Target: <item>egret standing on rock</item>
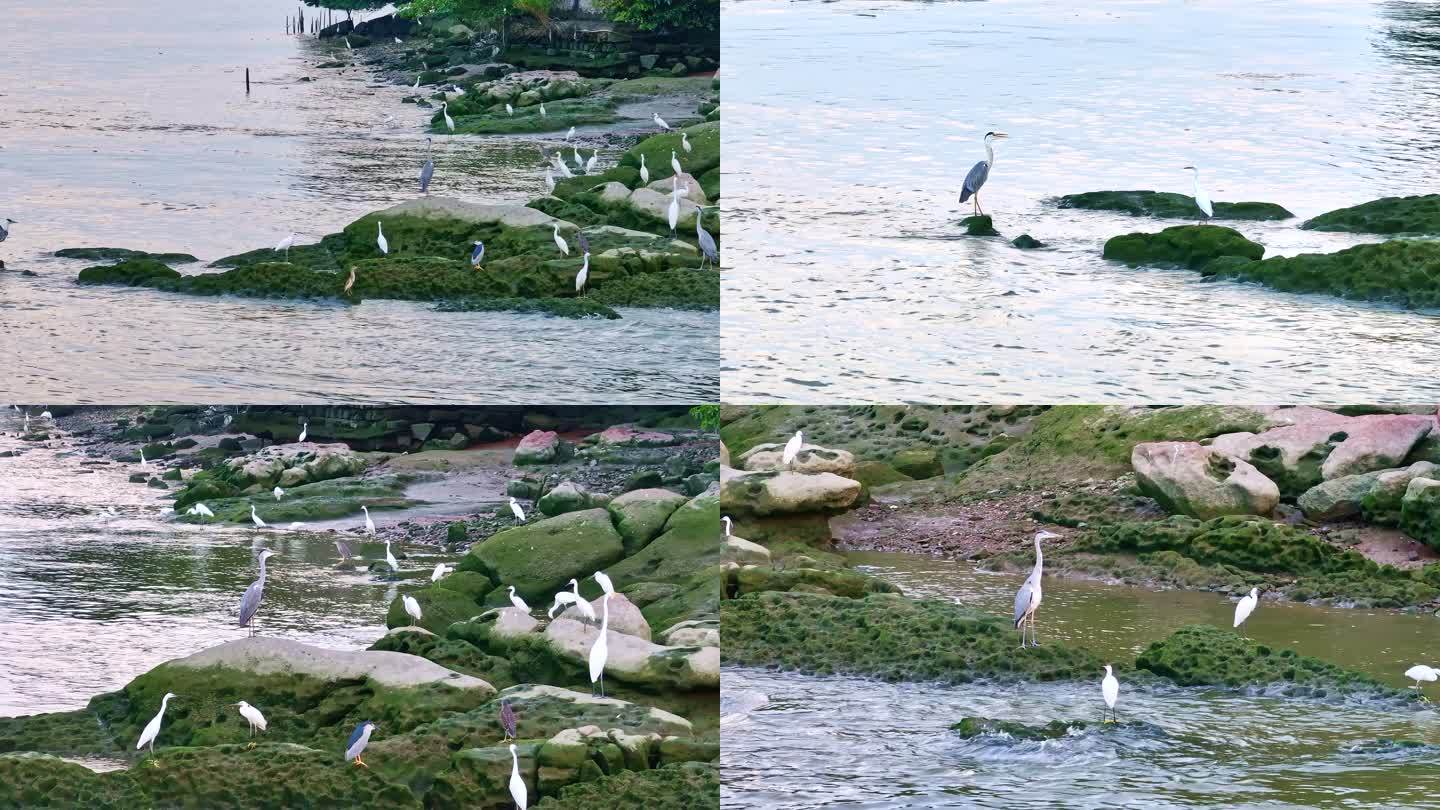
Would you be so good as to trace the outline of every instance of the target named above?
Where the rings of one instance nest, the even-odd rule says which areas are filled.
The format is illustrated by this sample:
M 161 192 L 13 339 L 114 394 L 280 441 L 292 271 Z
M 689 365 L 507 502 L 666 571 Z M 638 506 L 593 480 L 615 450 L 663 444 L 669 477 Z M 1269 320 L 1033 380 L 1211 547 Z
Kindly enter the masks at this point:
M 421 621 L 422 617 L 422 612 L 418 601 L 408 594 L 403 594 L 402 601 L 405 612 L 417 623 Z
M 266 528 L 267 526 L 266 522 L 258 516 L 254 505 L 252 503 L 251 510 L 251 516 L 253 524 L 257 528 Z
M 387 255 L 388 255 L 388 242 L 383 233 L 383 224 L 377 220 L 377 244 L 381 253 Z M 353 277 L 353 267 L 352 269 L 352 279 Z
M 277 485 L 272 491 L 272 495 L 273 494 L 277 502 L 283 498 L 284 494 L 284 490 Z
M 688 139 L 688 133 L 682 131 L 682 143 L 681 143 L 683 150 L 687 153 L 692 153 L 693 148 Z
M 1021 648 L 1026 647 L 1024 623 L 1028 620 L 1032 639 L 1032 646 L 1039 646 L 1035 626 L 1035 615 L 1042 600 L 1042 586 L 1043 556 L 1040 542 L 1045 539 L 1058 538 L 1058 535 L 1045 531 L 1039 531 L 1034 537 L 1035 553 L 1036 559 L 1031 572 L 1017 593 L 1014 605 L 1014 626 L 1022 630 Z
M 576 128 L 573 126 L 571 126 L 566 134 L 565 139 L 567 142 L 575 136 L 576 132 Z
M 454 568 L 442 562 L 436 564 L 435 568 L 432 572 L 432 583 L 437 582 L 447 574 L 453 572 Z
M 611 594 L 607 592 L 602 601 L 602 624 L 597 638 L 589 653 L 588 659 L 589 673 L 592 684 L 592 695 L 594 694 L 595 686 L 598 683 L 600 697 L 604 697 L 603 672 L 608 656 L 608 602 Z
M 554 232 L 553 234 L 555 243 L 562 254 L 568 257 L 570 252 L 568 243 L 560 234 L 558 227 L 558 223 L 553 224 Z
M 517 719 L 513 708 L 509 700 L 502 700 L 499 712 L 500 718 L 500 723 L 505 734 L 505 739 L 509 740 L 517 738 Z
M 732 524 L 731 518 L 728 516 L 722 516 L 722 523 L 724 527 L 724 536 L 728 537 L 731 536 Z
M 392 575 L 398 572 L 398 561 L 394 556 L 390 548 L 390 542 L 388 537 L 385 542 L 385 556 L 387 565 L 391 568 Z
M 513 118 L 514 112 L 514 108 L 510 103 L 506 103 L 505 108 L 508 116 L 512 116 Z
M 667 211 L 667 222 L 672 232 L 672 238 L 677 237 L 676 230 L 678 221 L 680 206 L 680 193 L 678 188 L 672 188 L 672 196 Z
M 588 252 L 584 253 L 582 266 L 577 274 L 575 282 L 575 290 L 577 295 L 581 293 L 588 277 L 588 273 L 590 254 Z
M 513 606 L 527 613 L 531 610 L 529 605 L 518 594 L 517 596 L 515 586 L 508 586 L 510 600 Z
M 178 697 L 173 693 L 167 692 L 162 699 L 162 705 L 159 711 L 145 727 L 136 745 L 136 750 L 140 750 L 148 745 L 153 756 L 154 752 L 154 742 L 159 733 L 166 708 L 170 699 Z
M 671 165 L 674 175 L 678 176 L 682 174 L 683 170 L 675 151 L 672 149 Z
M 1421 690 L 1421 681 L 1434 682 L 1440 677 L 1440 670 L 1424 665 L 1415 665 L 1408 669 L 1404 673 L 1406 677 L 1415 681 L 1414 689 Z M 1422 690 L 1421 695 L 1422 702 L 1431 702 L 1424 695 Z
M 288 262 L 288 250 L 294 245 L 297 235 L 293 232 L 289 234 L 276 245 L 275 250 L 277 252 L 284 251 L 286 260 Z
M 1241 598 L 1237 604 L 1234 613 L 1233 627 L 1237 629 L 1245 622 L 1258 605 L 1258 588 L 1252 588 L 1249 594 Z
M 361 755 L 368 744 L 370 737 L 376 727 L 373 722 L 367 721 L 361 723 L 352 733 L 348 741 L 344 756 L 347 761 L 353 761 L 357 766 L 368 767 L 361 759 Z
M 1198 168 L 1191 166 L 1183 167 L 1192 172 L 1194 192 L 1194 199 L 1198 208 L 1202 211 L 1207 219 L 1213 217 L 1213 205 L 1208 195 L 1201 187 L 1198 177 Z
M 308 435 L 308 420 L 302 424 L 302 429 L 298 437 L 297 442 L 301 443 L 305 442 Z
M 588 601 L 583 598 L 578 589 L 578 581 L 572 578 L 569 582 L 573 589 L 573 595 L 575 599 L 575 604 L 577 609 L 585 619 L 592 621 L 596 618 L 593 608 Z
M 1114 677 L 1111 665 L 1107 664 L 1105 667 L 1106 674 L 1102 681 L 1102 696 L 1108 708 L 1113 714 L 1116 701 L 1117 701 L 1119 688 L 1118 680 Z M 1108 721 L 1104 721 L 1102 715 L 1102 722 L 1114 722 L 1114 720 Z
M 520 774 L 518 766 L 518 753 L 515 744 L 510 744 L 509 749 L 512 754 L 512 772 L 508 784 L 509 790 L 518 810 L 526 810 L 528 802 L 527 788 Z
M 546 110 L 545 106 L 543 102 L 539 103 L 539 110 L 542 118 L 548 117 L 548 114 Z
M 258 612 L 263 596 L 263 592 L 267 574 L 266 560 L 278 553 L 266 548 L 258 555 L 259 576 L 245 591 L 240 605 L 238 625 L 242 627 L 250 626 L 252 637 L 255 629 L 250 623 Z
M 587 174 L 592 173 L 596 168 L 598 164 L 598 148 L 592 150 L 592 156 L 586 161 L 585 170 Z
M 261 712 L 253 706 L 244 701 L 240 701 L 235 704 L 238 708 L 241 715 L 248 721 L 250 729 L 250 736 L 254 736 L 256 729 L 262 732 L 267 730 L 267 721 Z
M 196 503 L 192 508 L 194 514 L 209 517 L 214 517 L 214 513 L 208 506 L 203 503 Z
M 789 466 L 795 460 L 803 445 L 803 438 L 801 430 L 797 430 L 793 436 L 788 440 L 782 452 L 782 464 Z
M 522 508 L 514 497 L 510 497 L 509 501 L 509 505 L 512 513 L 517 520 L 524 523 L 526 519 L 525 514 Z
M 433 139 L 427 137 L 427 152 L 426 159 L 422 165 L 419 176 L 420 189 L 423 194 L 427 194 L 429 185 L 433 176 L 434 171 L 433 154 Z
M 973 197 L 974 215 L 984 215 L 978 200 L 978 193 L 986 181 L 995 161 L 993 144 L 993 140 L 1009 138 L 1006 133 L 993 131 L 985 133 L 984 142 L 987 156 L 985 160 L 980 161 L 975 164 L 965 178 L 959 200 L 962 204 Z
M 552 193 L 555 191 L 556 183 L 552 169 L 547 166 L 545 177 L 547 192 Z

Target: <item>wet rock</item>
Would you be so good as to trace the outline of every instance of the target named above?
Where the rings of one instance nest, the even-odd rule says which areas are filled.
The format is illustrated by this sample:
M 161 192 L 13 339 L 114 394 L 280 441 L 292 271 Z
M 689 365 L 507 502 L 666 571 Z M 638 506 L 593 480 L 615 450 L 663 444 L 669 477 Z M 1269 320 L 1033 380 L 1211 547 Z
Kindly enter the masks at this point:
M 668 647 L 653 644 L 641 638 L 612 631 L 607 634 L 608 655 L 604 671 L 607 676 L 635 685 L 686 690 L 719 689 L 719 648 Z M 587 662 L 589 653 L 599 635 L 599 627 L 565 619 L 556 619 L 546 628 L 545 635 L 555 649 L 577 663 Z
M 1280 493 L 1277 486 L 1248 463 L 1210 448 L 1190 442 L 1156 442 L 1135 445 L 1131 454 L 1131 464 L 1135 471 L 1137 484 L 1144 493 L 1156 499 L 1170 512 L 1206 519 L 1223 515 L 1269 515 L 1279 502 Z
M 964 226 L 966 235 L 973 236 L 1000 236 L 999 232 L 993 227 L 992 218 L 988 215 L 972 215 L 962 219 L 960 224 Z
M 1263 246 L 1249 240 L 1233 229 L 1211 225 L 1188 225 L 1167 228 L 1157 234 L 1145 233 L 1133 233 L 1111 238 L 1104 246 L 1103 257 L 1133 265 L 1157 264 L 1179 266 L 1197 270 L 1222 257 L 1231 256 L 1249 260 L 1260 260 L 1265 252 Z
M 573 445 L 561 439 L 555 431 L 534 430 L 521 439 L 516 448 L 512 463 L 518 465 L 550 464 L 566 460 L 573 455 Z
M 1150 724 L 1125 722 L 1099 723 L 1076 720 L 1054 720 L 1042 726 L 1027 725 L 1017 722 L 981 717 L 966 717 L 949 727 L 963 739 L 990 736 L 1019 741 L 1035 741 L 1056 740 L 1088 733 L 1113 733 L 1140 730 L 1156 736 L 1164 736 L 1163 730 Z
M 1382 526 L 1398 526 L 1400 522 L 1404 497 L 1412 480 L 1419 478 L 1440 478 L 1440 466 L 1428 461 L 1419 461 L 1403 469 L 1389 470 L 1373 473 L 1374 483 L 1363 496 L 1361 507 L 1366 520 Z
M 923 479 L 936 477 L 944 474 L 944 469 L 937 450 L 926 448 L 913 448 L 896 452 L 891 459 L 891 464 L 897 472 L 912 479 Z
M 623 594 L 618 593 L 610 597 L 608 610 L 609 614 L 608 624 L 610 631 L 640 638 L 646 641 L 652 641 L 652 632 L 650 626 L 639 609 Z M 562 612 L 558 617 L 577 622 L 584 620 L 578 607 L 572 606 Z M 595 624 L 601 622 L 604 617 L 602 613 L 603 596 L 589 601 L 596 617 Z
M 1323 481 L 1322 465 L 1337 446 L 1349 437 L 1341 425 L 1324 422 L 1279 427 L 1259 433 L 1241 432 L 1224 434 L 1215 438 L 1210 444 L 1212 448 L 1247 462 L 1276 483 L 1282 495 L 1295 497 Z
M 660 534 L 672 513 L 687 501 L 685 497 L 665 489 L 649 488 L 626 492 L 610 502 L 607 508 L 624 542 L 626 555 L 631 555 L 638 551 Z
M 1327 294 L 1344 298 L 1392 303 L 1411 308 L 1428 308 L 1440 306 L 1440 245 L 1431 240 L 1398 239 L 1376 244 L 1366 244 L 1327 254 L 1305 254 L 1254 261 L 1226 258 L 1205 266 L 1201 272 L 1213 276 L 1254 282 L 1287 292 Z
M 1402 500 L 1400 515 L 1400 527 L 1405 533 L 1435 549 L 1440 549 L 1440 480 L 1429 478 L 1415 478 L 1409 482 Z
M 470 550 L 457 567 L 462 571 L 479 571 L 503 586 L 513 585 L 521 596 L 533 604 L 540 603 L 565 586 L 571 578 L 582 579 L 620 560 L 624 554 L 622 538 L 612 525 L 607 510 L 590 509 L 565 514 L 500 531 Z
M 553 488 L 539 499 L 536 506 L 543 514 L 552 516 L 589 509 L 595 506 L 591 493 L 580 485 L 570 481 L 564 481 Z
M 855 468 L 855 457 L 847 450 L 834 450 L 804 443 L 790 464 L 783 463 L 784 443 L 767 443 L 757 445 L 739 457 L 740 469 L 747 471 L 781 470 L 804 474 L 829 473 L 848 478 L 853 476 Z
M 1373 472 L 1336 478 L 1317 485 L 1303 493 L 1296 501 L 1307 519 L 1317 521 L 1332 521 L 1361 514 L 1363 502 L 1374 486 L 1377 478 L 1382 472 Z
M 415 599 L 421 607 L 422 618 L 417 625 L 438 634 L 442 633 L 454 622 L 463 621 L 480 612 L 480 607 L 472 598 L 456 591 L 434 585 L 426 588 L 404 592 Z M 391 601 L 386 614 L 386 626 L 392 628 L 414 625 L 415 621 L 406 612 L 400 595 L 396 595 Z
M 368 467 L 368 461 L 342 443 L 322 444 L 308 442 L 268 446 L 249 456 L 226 462 L 231 472 L 230 481 L 241 487 L 258 485 L 266 490 L 279 483 L 285 470 L 297 468 L 304 471 L 304 480 L 315 482 L 358 475 Z
M 663 447 L 677 445 L 681 440 L 672 434 L 637 428 L 632 425 L 615 425 L 595 435 L 596 442 L 600 444 L 631 447 Z
M 1389 234 L 1440 234 L 1440 194 L 1384 198 L 1324 213 L 1305 222 L 1301 227 L 1310 230 Z
M 1032 237 L 1028 234 L 1022 234 L 1011 241 L 1011 245 L 1020 249 L 1037 249 L 1046 247 L 1046 244 Z
M 860 482 L 827 472 L 812 474 L 773 471 L 743 472 L 722 470 L 721 483 L 721 498 L 727 510 L 761 516 L 839 511 L 853 507 L 858 502 L 862 488 Z
M 660 643 L 671 646 L 709 646 L 716 647 L 720 646 L 720 626 L 718 620 L 709 620 L 705 621 L 690 621 L 678 623 L 662 632 L 657 639 Z
M 771 552 L 763 546 L 733 535 L 724 537 L 722 544 L 722 559 L 738 563 L 768 564 L 771 560 Z
M 728 572 L 727 580 L 734 596 L 771 591 L 781 592 L 792 591 L 832 595 L 853 598 L 861 598 L 870 593 L 900 593 L 900 589 L 885 580 L 843 569 L 828 570 L 806 567 L 790 567 L 791 560 L 787 559 L 787 565 L 783 570 L 767 566 L 749 565 Z
M 1346 438 L 1327 457 L 1322 468 L 1322 473 L 1326 479 L 1383 469 L 1398 467 L 1405 459 L 1413 447 L 1432 430 L 1435 424 L 1434 417 L 1429 416 L 1398 414 L 1382 414 L 1352 418 L 1344 423 Z
M 1058 207 L 1094 210 L 1105 210 L 1140 216 L 1197 220 L 1203 217 L 1193 197 L 1177 193 L 1138 190 L 1134 191 L 1102 191 L 1065 195 L 1057 200 Z M 1213 202 L 1214 218 L 1237 220 L 1279 220 L 1291 218 L 1295 215 L 1277 204 L 1261 202 Z
M 55 257 L 102 261 L 106 260 L 121 261 L 135 259 L 148 259 L 165 264 L 192 263 L 199 261 L 195 256 L 184 253 L 153 253 L 119 248 L 90 247 L 86 248 L 69 248 L 55 251 Z

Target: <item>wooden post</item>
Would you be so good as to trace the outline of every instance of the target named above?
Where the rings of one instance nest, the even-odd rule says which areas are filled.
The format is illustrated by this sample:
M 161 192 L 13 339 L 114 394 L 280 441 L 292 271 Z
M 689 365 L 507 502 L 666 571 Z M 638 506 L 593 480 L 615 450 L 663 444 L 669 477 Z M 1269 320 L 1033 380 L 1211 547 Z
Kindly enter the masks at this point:
M 248 67 L 245 70 L 245 80 L 246 94 L 249 95 L 250 93 L 250 71 Z

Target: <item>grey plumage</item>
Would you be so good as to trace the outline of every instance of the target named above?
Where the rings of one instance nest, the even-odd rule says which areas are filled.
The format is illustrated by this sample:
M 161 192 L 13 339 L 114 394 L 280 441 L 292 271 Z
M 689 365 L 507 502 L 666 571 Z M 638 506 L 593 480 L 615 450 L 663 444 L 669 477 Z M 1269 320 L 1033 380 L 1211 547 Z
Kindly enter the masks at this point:
M 257 613 L 263 597 L 263 593 L 266 577 L 266 562 L 269 557 L 275 555 L 273 551 L 266 549 L 258 556 L 259 576 L 245 591 L 240 604 L 238 626 L 247 627 Z
M 508 738 L 513 739 L 517 738 L 517 721 L 513 708 L 508 700 L 502 702 L 500 710 L 500 721 L 503 729 Z
M 345 754 L 346 761 L 358 759 L 368 744 L 370 735 L 375 727 L 371 721 L 364 721 L 357 726 L 348 739 Z
M 697 210 L 696 225 L 697 240 L 702 253 L 701 269 L 707 259 L 712 265 L 718 263 L 718 247 L 711 234 L 702 227 L 703 214 L 704 208 Z
M 9 230 L 9 225 L 17 223 L 12 219 L 6 218 L 0 225 L 0 242 L 4 242 L 8 238 Z
M 968 201 L 985 183 L 988 178 L 991 163 L 987 160 L 981 160 L 975 164 L 965 178 L 959 200 L 962 203 Z
M 428 187 L 434 172 L 433 153 L 433 139 L 427 137 L 427 155 L 419 176 L 421 194 L 428 193 Z

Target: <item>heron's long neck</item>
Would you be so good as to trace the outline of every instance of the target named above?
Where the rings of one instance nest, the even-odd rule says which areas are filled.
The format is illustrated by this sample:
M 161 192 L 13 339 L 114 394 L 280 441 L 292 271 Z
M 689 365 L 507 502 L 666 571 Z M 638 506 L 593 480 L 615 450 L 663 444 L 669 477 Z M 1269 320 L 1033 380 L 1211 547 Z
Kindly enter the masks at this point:
M 602 602 L 602 626 L 601 630 L 603 637 L 608 631 L 608 595 Z
M 995 160 L 995 154 L 992 141 L 986 138 L 985 145 L 987 156 L 987 162 L 993 167 Z
M 1035 565 L 1033 570 L 1035 574 L 1039 574 L 1042 570 L 1043 562 L 1043 553 L 1038 538 L 1035 542 L 1036 560 Z
M 162 707 L 160 711 L 160 715 L 164 714 L 168 705 L 168 701 L 170 698 L 168 695 L 162 698 Z
M 259 559 L 259 579 L 262 583 L 265 581 L 267 573 L 266 568 L 266 562 L 263 557 Z

